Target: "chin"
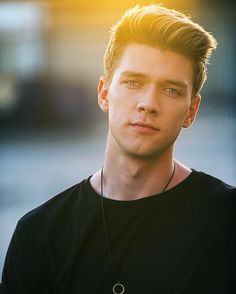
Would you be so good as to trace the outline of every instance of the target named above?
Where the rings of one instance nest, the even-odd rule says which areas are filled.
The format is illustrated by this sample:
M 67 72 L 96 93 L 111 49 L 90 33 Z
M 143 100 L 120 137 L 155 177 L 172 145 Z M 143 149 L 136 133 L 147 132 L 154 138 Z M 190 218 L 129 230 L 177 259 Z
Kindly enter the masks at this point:
M 138 144 L 129 145 L 124 147 L 123 150 L 128 156 L 141 160 L 153 160 L 157 159 L 165 154 L 172 154 L 173 150 L 173 146 L 172 141 L 168 143 L 170 144 L 161 144 L 163 145 L 154 144 L 150 145 Z
M 159 157 L 162 152 L 161 152 L 158 150 L 142 150 L 139 148 L 138 150 L 132 149 L 126 149 L 125 152 L 128 156 L 134 159 L 141 160 L 154 160 L 154 159 Z

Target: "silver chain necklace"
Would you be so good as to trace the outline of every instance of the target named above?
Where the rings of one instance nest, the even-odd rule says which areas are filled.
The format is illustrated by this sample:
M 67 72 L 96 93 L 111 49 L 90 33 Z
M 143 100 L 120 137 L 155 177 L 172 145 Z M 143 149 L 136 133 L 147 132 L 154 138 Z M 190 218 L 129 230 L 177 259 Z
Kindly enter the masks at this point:
M 104 181 L 103 172 L 103 168 L 102 166 L 101 173 L 101 198 L 100 196 L 101 202 L 101 211 L 103 222 L 104 229 L 107 248 L 109 258 L 111 266 L 111 270 L 112 269 L 117 282 L 114 283 L 112 290 L 114 294 L 123 294 L 125 291 L 125 286 L 120 281 L 121 272 L 118 276 L 118 274 L 115 267 L 113 263 L 111 248 L 110 244 L 108 231 L 107 224 L 105 216 L 104 202 L 103 199 L 104 198 L 103 191 L 103 179 Z M 143 231 L 151 216 L 155 206 L 153 204 L 144 222 L 140 228 L 139 232 L 132 248 L 128 257 L 129 260 L 131 255 L 134 252 L 137 246 Z M 168 181 L 167 183 L 161 192 L 162 193 L 166 191 L 166 190 L 173 178 L 175 173 L 175 161 L 174 163 L 173 170 L 171 176 Z

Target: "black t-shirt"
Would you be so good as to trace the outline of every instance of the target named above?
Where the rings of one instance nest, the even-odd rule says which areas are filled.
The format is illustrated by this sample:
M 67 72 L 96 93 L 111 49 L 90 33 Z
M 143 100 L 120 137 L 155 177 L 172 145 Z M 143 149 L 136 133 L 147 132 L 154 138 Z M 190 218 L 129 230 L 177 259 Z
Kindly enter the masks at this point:
M 125 293 L 146 294 L 230 294 L 236 293 L 236 262 L 235 258 L 236 244 L 235 232 L 236 218 L 236 189 L 215 178 L 201 172 L 193 171 L 188 178 L 175 187 L 161 194 L 131 201 L 120 201 L 104 198 L 104 206 L 109 236 L 113 266 L 125 288 Z M 91 187 L 89 178 L 61 193 L 27 214 L 18 222 L 9 247 L 3 272 L 1 291 L 8 294 L 18 294 L 22 293 L 37 294 L 107 294 L 112 293 L 112 287 L 117 282 L 117 278 L 112 268 L 108 253 L 101 211 L 101 198 Z

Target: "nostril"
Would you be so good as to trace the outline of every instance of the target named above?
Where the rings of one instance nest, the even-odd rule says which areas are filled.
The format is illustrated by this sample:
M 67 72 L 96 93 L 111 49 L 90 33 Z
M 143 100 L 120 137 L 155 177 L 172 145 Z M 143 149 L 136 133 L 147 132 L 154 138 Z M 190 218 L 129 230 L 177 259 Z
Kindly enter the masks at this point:
M 157 114 L 159 112 L 157 107 L 154 107 L 143 105 L 144 104 L 138 106 L 138 111 L 144 113 Z
M 146 108 L 142 106 L 140 106 L 139 109 L 139 111 L 144 112 L 146 112 Z

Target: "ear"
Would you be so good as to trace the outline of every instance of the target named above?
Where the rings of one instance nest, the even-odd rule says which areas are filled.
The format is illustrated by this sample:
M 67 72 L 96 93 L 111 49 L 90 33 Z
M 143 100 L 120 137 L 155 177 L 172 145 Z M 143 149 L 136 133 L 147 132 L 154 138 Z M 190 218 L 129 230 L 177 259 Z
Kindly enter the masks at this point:
M 103 76 L 101 76 L 99 80 L 98 87 L 97 86 L 98 98 L 98 103 L 100 107 L 103 112 L 108 112 L 109 108 L 108 94 L 109 90 L 109 84 L 105 77 Z
M 193 99 L 192 97 L 191 103 L 189 107 L 189 109 L 184 121 L 183 127 L 186 128 L 188 128 L 193 122 L 198 112 L 200 106 L 201 98 L 200 94 L 197 94 Z

